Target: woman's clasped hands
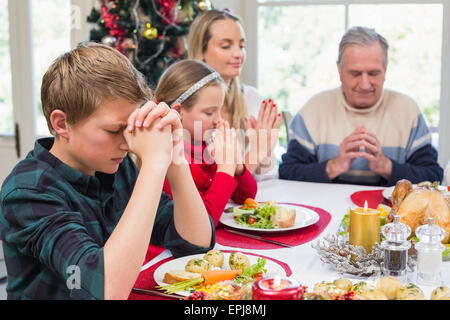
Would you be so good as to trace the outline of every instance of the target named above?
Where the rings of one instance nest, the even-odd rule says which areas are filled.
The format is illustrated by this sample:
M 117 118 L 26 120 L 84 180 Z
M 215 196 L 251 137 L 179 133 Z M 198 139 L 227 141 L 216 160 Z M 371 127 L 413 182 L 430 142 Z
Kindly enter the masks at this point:
M 247 135 L 249 138 L 249 152 L 247 153 L 246 164 L 249 170 L 253 171 L 259 168 L 270 167 L 272 163 L 273 152 L 275 147 L 278 142 L 279 132 L 282 120 L 281 116 L 278 112 L 277 106 L 272 99 L 262 102 L 260 111 L 259 111 L 257 120 L 251 115 L 247 120 Z

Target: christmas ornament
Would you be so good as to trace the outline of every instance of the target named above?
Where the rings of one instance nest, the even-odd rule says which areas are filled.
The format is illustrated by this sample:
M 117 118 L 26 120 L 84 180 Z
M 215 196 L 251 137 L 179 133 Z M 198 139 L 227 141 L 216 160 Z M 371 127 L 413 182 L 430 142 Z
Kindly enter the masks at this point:
M 121 43 L 120 47 L 121 45 L 122 50 L 131 50 L 135 49 L 136 46 L 135 45 L 133 39 L 129 38 L 127 38 Z
M 108 35 L 104 37 L 103 37 L 101 41 L 104 44 L 109 46 L 113 46 L 116 43 L 117 39 L 115 37 Z
M 153 40 L 157 38 L 158 36 L 158 31 L 156 28 L 152 27 L 150 23 L 147 23 L 146 28 L 143 32 L 142 34 L 146 39 Z
M 87 19 L 88 23 L 95 24 L 90 31 L 90 41 L 100 42 L 110 46 L 127 56 L 136 68 L 143 73 L 151 87 L 156 86 L 159 78 L 166 68 L 174 62 L 186 58 L 186 38 L 191 24 L 198 14 L 213 7 L 210 0 L 95 0 L 98 4 L 93 7 Z
M 178 6 L 177 5 L 177 1 L 173 0 L 159 0 L 160 5 L 161 7 L 160 11 L 160 15 L 162 19 L 162 22 L 167 25 L 174 25 L 176 19 Z
M 208 0 L 202 0 L 198 2 L 197 6 L 199 10 L 204 11 L 211 10 L 211 2 Z
M 357 276 L 369 277 L 372 276 L 376 277 L 381 275 L 383 271 L 383 265 L 385 257 L 383 248 L 376 242 L 371 253 L 367 253 L 364 247 L 350 245 L 346 238 L 338 235 L 328 234 L 311 245 L 311 247 L 316 250 L 322 262 L 333 265 L 337 271 L 342 274 L 349 274 Z M 416 265 L 413 259 L 409 259 L 407 263 L 408 271 L 413 272 Z

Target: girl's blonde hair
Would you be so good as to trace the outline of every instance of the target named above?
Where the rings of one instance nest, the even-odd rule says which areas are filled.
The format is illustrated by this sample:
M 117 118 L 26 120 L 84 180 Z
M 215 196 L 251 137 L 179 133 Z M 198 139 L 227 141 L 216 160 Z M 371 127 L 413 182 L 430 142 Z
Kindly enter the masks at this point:
M 188 59 L 194 59 L 203 60 L 203 56 L 207 49 L 208 43 L 211 38 L 210 27 L 215 21 L 229 19 L 241 24 L 240 18 L 227 11 L 210 10 L 204 12 L 197 17 L 192 24 L 188 36 Z M 246 129 L 246 124 L 245 119 L 248 115 L 248 111 L 246 103 L 244 99 L 241 85 L 238 77 L 234 77 L 230 83 L 225 98 L 225 102 L 231 115 L 231 126 L 237 129 Z
M 177 62 L 171 65 L 163 74 L 160 79 L 157 87 L 155 91 L 155 99 L 160 102 L 165 102 L 170 106 L 183 94 L 205 77 L 216 72 L 212 68 L 205 63 L 199 60 L 186 59 Z M 220 85 L 225 89 L 225 82 L 218 76 L 207 83 L 195 93 L 181 103 L 182 108 L 189 109 L 195 104 L 198 95 L 196 94 L 204 88 L 214 85 Z

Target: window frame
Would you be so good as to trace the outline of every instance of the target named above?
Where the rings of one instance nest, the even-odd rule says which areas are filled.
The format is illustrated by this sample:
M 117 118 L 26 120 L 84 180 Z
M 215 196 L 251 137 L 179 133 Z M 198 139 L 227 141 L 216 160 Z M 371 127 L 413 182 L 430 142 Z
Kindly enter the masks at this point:
M 269 0 L 265 1 L 259 0 L 245 0 L 243 8 L 244 27 L 247 35 L 247 56 L 246 67 L 243 73 L 243 78 L 244 82 L 258 88 L 258 16 L 257 12 L 260 7 L 275 6 L 291 6 L 314 5 L 345 5 L 345 29 L 348 29 L 348 24 L 349 18 L 348 14 L 350 5 L 361 4 L 441 4 L 443 8 L 442 45 L 441 66 L 441 81 L 439 113 L 439 125 L 437 129 L 439 135 L 438 160 L 441 166 L 445 167 L 450 160 L 450 143 L 446 137 L 450 137 L 450 91 L 445 89 L 450 88 L 450 2 L 445 0 L 291 0 L 277 1 Z
M 36 131 L 36 107 L 34 79 L 34 67 L 33 58 L 34 54 L 33 45 L 32 16 L 32 0 L 8 0 L 9 39 L 10 49 L 12 92 L 13 115 L 14 127 L 19 123 L 18 131 L 11 134 L 4 134 L 0 135 L 0 151 L 13 150 L 16 148 L 16 134 L 19 134 L 20 140 L 20 153 L 17 158 L 23 157 L 29 150 L 33 148 L 35 139 L 38 138 Z M 94 4 L 94 0 L 71 0 L 72 13 L 71 44 L 72 48 L 78 43 L 87 39 L 89 31 L 89 27 L 86 18 Z

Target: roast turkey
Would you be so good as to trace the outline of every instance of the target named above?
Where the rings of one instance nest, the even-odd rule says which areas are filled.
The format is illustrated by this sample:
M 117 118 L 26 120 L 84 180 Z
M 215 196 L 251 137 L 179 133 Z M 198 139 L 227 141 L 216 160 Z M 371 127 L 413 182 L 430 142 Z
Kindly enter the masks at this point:
M 443 243 L 450 243 L 450 208 L 446 198 L 442 192 L 436 189 L 425 186 L 413 188 L 411 184 L 408 180 L 401 180 L 396 185 L 392 195 L 392 209 L 388 220 L 392 218 L 396 214 L 400 216 L 400 222 L 407 224 L 411 228 L 413 236 L 417 227 L 428 223 L 428 217 L 434 218 L 434 223 L 444 229 L 446 233 Z

